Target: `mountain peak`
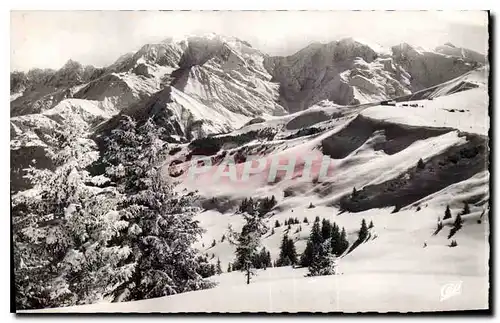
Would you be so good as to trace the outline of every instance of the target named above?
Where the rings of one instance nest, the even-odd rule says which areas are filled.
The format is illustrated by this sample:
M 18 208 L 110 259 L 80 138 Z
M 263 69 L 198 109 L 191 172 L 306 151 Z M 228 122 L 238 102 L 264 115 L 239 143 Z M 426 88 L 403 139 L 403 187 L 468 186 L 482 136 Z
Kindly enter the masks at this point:
M 69 59 L 62 67 L 61 69 L 76 69 L 84 67 L 78 62 L 72 59 Z

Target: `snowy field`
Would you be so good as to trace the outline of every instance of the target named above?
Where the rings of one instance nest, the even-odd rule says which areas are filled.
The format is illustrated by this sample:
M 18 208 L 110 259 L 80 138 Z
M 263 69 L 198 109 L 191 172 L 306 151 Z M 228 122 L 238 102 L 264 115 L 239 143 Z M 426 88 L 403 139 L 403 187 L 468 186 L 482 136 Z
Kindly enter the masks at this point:
M 43 310 L 42 312 L 133 312 L 137 313 L 164 312 L 176 313 L 189 312 L 216 312 L 220 313 L 243 312 L 287 312 L 291 313 L 302 312 L 402 312 L 483 309 L 487 308 L 487 281 L 480 277 L 473 277 L 449 275 L 429 275 L 421 274 L 403 275 L 395 273 L 352 274 L 303 278 L 304 271 L 284 267 L 260 271 L 252 283 L 248 285 L 239 282 L 244 280 L 242 273 L 221 274 L 220 279 L 225 282 L 215 289 L 187 293 L 149 300 L 109 304 L 97 304 L 75 307 Z M 441 291 L 446 285 L 462 281 L 462 293 L 442 300 Z M 228 283 L 235 280 L 234 284 Z
M 459 245 L 451 249 L 447 236 L 453 219 L 443 221 L 445 226 L 437 235 L 433 235 L 438 216 L 442 218 L 444 211 L 444 200 L 450 204 L 453 216 L 460 210 L 460 201 L 471 192 L 483 189 L 488 180 L 483 174 L 466 181 L 453 185 L 425 200 L 425 205 L 418 213 L 413 206 L 394 214 L 388 209 L 374 209 L 360 213 L 335 215 L 331 208 L 319 206 L 313 209 L 298 207 L 286 211 L 269 219 L 270 225 L 277 219 L 282 222 L 290 216 L 299 218 L 308 217 L 310 224 L 300 223 L 303 230 L 299 233 L 293 233 L 298 225 L 293 225 L 289 234 L 296 242 L 297 251 L 302 253 L 314 217 L 327 218 L 346 228 L 350 242 L 355 240 L 361 219 L 371 220 L 376 225 L 371 231 L 372 238 L 338 261 L 337 276 L 306 277 L 307 268 L 282 267 L 259 270 L 248 286 L 242 272 L 225 273 L 211 278 L 220 284 L 212 289 L 147 300 L 123 303 L 104 303 L 73 307 L 41 310 L 41 312 L 261 312 L 371 312 L 401 312 L 483 309 L 488 309 L 488 288 L 489 222 L 487 217 L 481 216 L 482 208 L 471 208 L 471 214 L 464 216 L 464 227 L 453 237 Z M 235 230 L 239 230 L 243 222 L 240 216 L 208 211 L 197 216 L 201 224 L 207 231 L 198 245 L 202 251 L 221 259 L 223 271 L 234 258 L 234 248 L 228 241 L 220 242 L 221 234 L 227 234 L 227 226 L 230 222 Z M 275 230 L 275 235 L 266 234 L 261 243 L 271 252 L 272 259 L 278 258 L 280 240 L 287 229 L 283 225 Z M 213 239 L 217 240 L 216 247 L 209 247 Z

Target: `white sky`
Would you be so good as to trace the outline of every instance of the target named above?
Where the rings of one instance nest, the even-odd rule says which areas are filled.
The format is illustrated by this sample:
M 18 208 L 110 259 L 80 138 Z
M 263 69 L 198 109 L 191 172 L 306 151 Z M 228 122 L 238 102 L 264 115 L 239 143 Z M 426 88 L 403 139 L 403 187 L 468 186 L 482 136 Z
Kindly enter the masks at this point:
M 11 70 L 27 70 L 34 67 L 45 68 L 59 68 L 70 58 L 85 64 L 100 66 L 109 65 L 121 55 L 138 49 L 144 44 L 161 40 L 167 37 L 209 32 L 236 37 L 249 42 L 254 47 L 271 55 L 289 55 L 313 42 L 324 43 L 346 37 L 356 37 L 388 47 L 404 42 L 430 49 L 449 41 L 456 46 L 469 48 L 487 54 L 488 28 L 487 13 L 479 11 L 278 11 L 186 11 L 166 12 L 150 11 L 12 11 L 11 16 Z

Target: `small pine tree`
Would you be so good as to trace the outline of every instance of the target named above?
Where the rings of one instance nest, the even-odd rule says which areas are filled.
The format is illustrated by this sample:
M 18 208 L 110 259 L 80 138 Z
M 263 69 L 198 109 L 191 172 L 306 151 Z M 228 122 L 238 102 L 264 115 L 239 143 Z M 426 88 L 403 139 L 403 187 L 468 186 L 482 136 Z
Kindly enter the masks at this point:
M 341 255 L 342 254 L 348 249 L 349 245 L 349 243 L 347 239 L 347 235 L 344 227 L 343 226 L 340 237 L 339 249 L 337 255 Z
M 228 263 L 227 273 L 228 272 L 229 274 L 232 270 L 231 263 Z
M 300 265 L 304 267 L 309 267 L 311 264 L 315 255 L 318 251 L 319 245 L 323 244 L 324 241 L 323 238 L 319 221 L 314 222 L 306 247 L 300 259 Z
M 280 225 L 280 224 L 278 220 L 275 221 L 275 226 L 276 228 L 281 226 Z
M 300 222 L 297 217 L 296 217 L 294 221 L 294 224 L 299 224 Z
M 288 225 L 288 221 L 289 220 L 285 219 L 284 224 L 285 226 Z
M 282 242 L 280 248 L 280 252 L 279 257 L 276 263 L 278 267 L 279 266 L 295 265 L 297 262 L 297 255 L 294 243 L 292 239 L 291 239 L 285 234 L 283 237 Z
M 373 221 L 371 220 L 368 228 L 370 229 L 374 227 Z
M 218 258 L 217 263 L 216 270 L 216 274 L 218 275 L 222 274 L 222 272 L 220 258 Z
M 452 240 L 450 245 L 448 246 L 453 247 L 454 247 L 458 246 L 458 242 L 457 244 L 456 240 Z
M 315 208 L 315 207 L 311 201 L 308 207 L 310 209 Z
M 423 169 L 425 168 L 425 164 L 421 158 L 418 160 L 417 167 L 419 169 Z
M 324 240 L 328 239 L 331 235 L 332 230 L 332 226 L 329 220 L 325 219 L 322 220 L 322 225 L 321 232 L 323 239 Z
M 307 267 L 311 264 L 313 253 L 313 245 L 312 241 L 308 240 L 306 247 L 304 251 L 301 256 L 300 261 L 300 265 L 303 267 Z
M 445 212 L 445 216 L 443 217 L 443 221 L 444 220 L 448 219 L 452 217 L 451 215 L 451 211 L 449 205 L 447 205 Z
M 211 245 L 211 247 L 214 247 L 216 244 L 216 240 L 214 239 Z
M 341 250 L 340 243 L 340 233 L 339 228 L 335 222 L 332 227 L 331 234 L 330 238 L 331 250 L 333 254 L 338 255 L 340 254 L 340 248 Z
M 316 222 L 318 222 L 319 224 L 320 220 L 319 216 L 316 216 L 315 221 Z
M 271 235 L 274 235 L 275 234 L 275 230 L 276 229 L 272 228 L 271 233 Z
M 357 197 L 358 193 L 355 187 L 354 186 L 352 191 L 351 198 L 351 199 L 355 199 Z
M 221 242 L 224 242 L 226 238 L 226 237 L 224 234 L 221 239 Z
M 304 218 L 303 222 L 307 224 L 309 223 L 307 217 L 304 217 Z
M 358 236 L 358 241 L 360 242 L 364 242 L 368 236 L 368 228 L 367 228 L 365 219 L 362 219 L 362 221 L 360 229 Z
M 253 263 L 257 252 L 257 248 L 260 243 L 260 236 L 265 233 L 266 228 L 261 219 L 258 215 L 254 215 L 248 214 L 249 215 L 244 215 L 246 222 L 242 229 L 240 234 L 234 233 L 233 234 L 237 239 L 236 246 L 236 260 L 233 265 L 233 270 L 240 270 L 245 271 L 245 275 L 247 279 L 247 284 L 249 284 L 251 276 L 255 274 Z

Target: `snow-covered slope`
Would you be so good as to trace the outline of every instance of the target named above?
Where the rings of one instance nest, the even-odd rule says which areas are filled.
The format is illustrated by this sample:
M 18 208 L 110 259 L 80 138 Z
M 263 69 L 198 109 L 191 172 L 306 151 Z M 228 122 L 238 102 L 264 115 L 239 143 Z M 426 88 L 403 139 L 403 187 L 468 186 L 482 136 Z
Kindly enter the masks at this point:
M 409 96 L 398 98 L 396 106 L 377 106 L 366 109 L 361 115 L 373 118 L 399 123 L 417 126 L 450 127 L 463 131 L 487 135 L 489 128 L 489 117 L 488 108 L 489 100 L 487 82 L 489 68 L 483 67 L 435 87 L 418 92 Z
M 307 268 L 281 267 L 258 271 L 248 286 L 242 272 L 230 272 L 211 278 L 220 284 L 212 289 L 147 300 L 122 303 L 107 303 L 43 310 L 39 312 L 283 312 L 385 312 L 446 311 L 488 308 L 488 243 L 489 227 L 488 212 L 481 216 L 483 208 L 479 207 L 472 209 L 472 213 L 464 217 L 464 227 L 454 237 L 458 242 L 458 247 L 450 248 L 447 236 L 452 221 L 446 220 L 444 229 L 434 236 L 437 218 L 443 215 L 446 204 L 451 204 L 453 215 L 459 211 L 461 201 L 467 198 L 469 186 L 487 185 L 488 180 L 483 173 L 470 179 L 451 186 L 435 196 L 448 196 L 441 200 L 434 198 L 423 201 L 421 210 L 412 207 L 393 214 L 390 209 L 375 209 L 360 213 L 336 215 L 330 207 L 319 207 L 309 209 L 302 207 L 294 207 L 295 213 L 289 210 L 269 219 L 282 221 L 290 216 L 308 217 L 311 221 L 315 216 L 329 219 L 346 228 L 350 239 L 355 239 L 361 219 L 372 220 L 376 226 L 371 231 L 371 239 L 338 261 L 338 275 L 306 278 Z M 207 230 L 204 240 L 206 245 L 213 239 L 217 240 L 216 246 L 202 249 L 209 254 L 215 254 L 215 259 L 220 258 L 224 268 L 234 258 L 234 247 L 227 242 L 220 242 L 220 236 L 227 232 L 227 223 L 238 225 L 238 217 L 208 211 L 198 216 Z M 287 227 L 282 226 L 271 236 L 264 237 L 262 244 L 270 250 L 273 258 L 277 257 L 279 243 Z M 303 250 L 311 225 L 302 224 L 300 233 L 293 233 L 298 225 L 293 225 L 288 235 L 294 239 L 299 253 Z M 455 289 L 446 293 L 446 288 Z

